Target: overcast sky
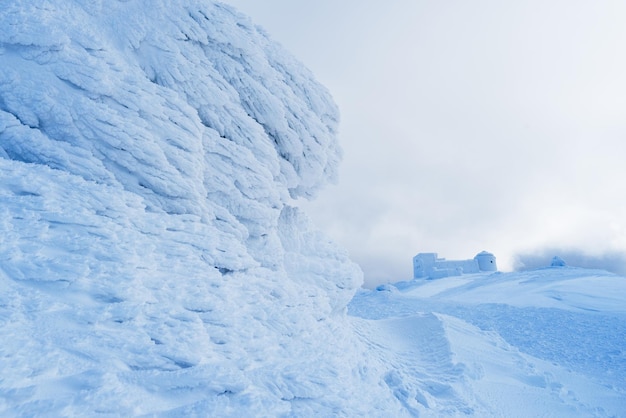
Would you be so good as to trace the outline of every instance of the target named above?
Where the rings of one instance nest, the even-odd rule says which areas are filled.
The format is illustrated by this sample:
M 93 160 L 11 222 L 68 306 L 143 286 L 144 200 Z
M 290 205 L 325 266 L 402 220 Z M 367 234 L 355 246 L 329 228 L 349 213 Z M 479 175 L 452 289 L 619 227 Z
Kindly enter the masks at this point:
M 316 0 L 226 0 L 255 21 L 313 71 L 319 81 L 329 89 L 341 109 L 340 141 L 345 152 L 338 185 L 325 189 L 315 202 L 304 206 L 319 227 L 350 251 L 352 258 L 362 266 L 368 284 L 411 279 L 411 259 L 417 252 L 436 252 L 449 259 L 471 258 L 482 249 L 495 253 L 500 270 L 513 270 L 518 254 L 542 253 L 547 249 L 623 263 L 626 250 L 626 4 L 625 0 L 477 1 L 455 0 Z

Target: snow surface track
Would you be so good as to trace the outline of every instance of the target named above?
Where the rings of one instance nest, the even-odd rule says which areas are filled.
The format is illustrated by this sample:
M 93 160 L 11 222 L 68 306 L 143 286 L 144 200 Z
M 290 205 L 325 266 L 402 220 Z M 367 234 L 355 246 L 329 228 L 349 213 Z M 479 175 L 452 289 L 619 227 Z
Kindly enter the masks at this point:
M 626 295 L 626 279 L 604 272 L 570 268 L 550 268 L 531 272 L 465 276 L 429 281 L 425 280 L 388 286 L 386 291 L 361 291 L 352 302 L 350 310 L 360 334 L 385 360 L 392 374 L 387 383 L 401 402 L 417 416 L 444 416 L 569 417 L 573 416 L 610 417 L 624 416 L 626 408 L 626 317 L 624 310 Z

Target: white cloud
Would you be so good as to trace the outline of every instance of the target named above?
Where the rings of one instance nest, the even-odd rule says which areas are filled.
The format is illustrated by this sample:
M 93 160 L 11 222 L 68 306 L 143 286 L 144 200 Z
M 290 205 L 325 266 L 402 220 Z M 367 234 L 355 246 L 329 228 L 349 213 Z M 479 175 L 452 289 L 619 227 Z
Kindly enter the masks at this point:
M 239 0 L 230 2 L 254 18 L 306 64 L 330 90 L 342 110 L 341 141 L 346 152 L 338 186 L 320 193 L 318 201 L 305 205 L 320 227 L 348 248 L 362 266 L 368 282 L 409 279 L 411 256 L 419 251 L 435 251 L 448 258 L 468 257 L 483 249 L 496 253 L 501 268 L 512 269 L 516 253 L 546 246 L 573 246 L 589 251 L 626 251 L 626 229 L 622 220 L 626 199 L 620 184 L 626 173 L 622 160 L 626 152 L 624 115 L 626 111 L 626 54 L 622 53 L 626 38 L 626 3 L 615 1 L 498 2 L 494 0 L 475 2 L 415 2 L 404 0 L 389 2 L 300 2 Z

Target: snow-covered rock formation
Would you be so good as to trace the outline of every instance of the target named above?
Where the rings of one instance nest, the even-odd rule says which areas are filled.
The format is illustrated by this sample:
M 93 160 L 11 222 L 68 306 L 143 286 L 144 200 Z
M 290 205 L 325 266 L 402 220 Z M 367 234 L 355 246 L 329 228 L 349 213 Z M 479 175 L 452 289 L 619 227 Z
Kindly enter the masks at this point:
M 378 408 L 393 416 L 401 408 L 376 371 L 375 361 L 366 366 L 363 350 L 343 312 L 361 281 L 361 272 L 344 251 L 325 239 L 291 203 L 292 199 L 311 196 L 335 175 L 340 154 L 336 139 L 337 110 L 330 97 L 310 73 L 243 16 L 223 4 L 197 0 L 29 0 L 4 3 L 0 15 L 0 357 L 0 412 L 16 415 L 82 416 L 162 414 L 176 416 L 371 415 Z

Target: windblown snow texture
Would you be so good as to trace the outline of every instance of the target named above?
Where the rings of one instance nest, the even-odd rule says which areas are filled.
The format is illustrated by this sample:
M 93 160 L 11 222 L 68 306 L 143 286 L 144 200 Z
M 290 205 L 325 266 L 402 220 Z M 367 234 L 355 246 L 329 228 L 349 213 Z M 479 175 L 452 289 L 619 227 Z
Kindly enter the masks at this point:
M 557 266 L 535 272 L 483 274 L 382 286 L 379 291 L 357 291 L 362 273 L 341 248 L 328 241 L 292 203 L 292 199 L 310 196 L 335 177 L 340 154 L 336 139 L 337 111 L 327 91 L 314 81 L 312 75 L 245 18 L 227 6 L 204 0 L 13 0 L 0 7 L 0 416 L 216 416 L 521 417 L 620 416 L 626 409 L 626 279 L 606 273 Z
M 345 308 L 361 281 L 361 272 L 344 251 L 325 239 L 290 202 L 295 197 L 312 197 L 321 186 L 335 178 L 340 152 L 336 139 L 337 110 L 328 92 L 296 61 L 243 16 L 224 4 L 190 0 L 74 1 L 20 0 L 4 3 L 0 12 L 0 397 L 0 412 L 21 415 L 78 416 L 159 414 L 181 416 L 331 415 L 338 412 L 364 415 L 377 409 L 400 410 L 376 375 L 368 372 L 360 346 L 345 318 Z M 369 403 L 356 393 L 370 393 Z
M 603 271 L 554 266 L 548 268 L 516 273 L 484 273 L 432 280 L 417 280 L 381 286 L 379 291 L 360 291 L 348 307 L 356 321 L 358 331 L 370 347 L 370 356 L 382 358 L 388 363 L 385 381 L 408 412 L 421 417 L 454 417 L 463 416 L 486 417 L 622 417 L 626 408 L 626 278 Z

